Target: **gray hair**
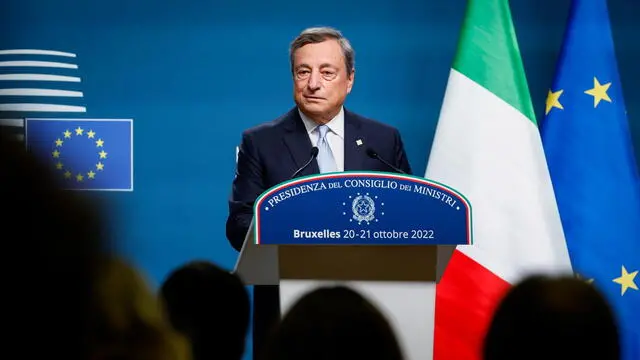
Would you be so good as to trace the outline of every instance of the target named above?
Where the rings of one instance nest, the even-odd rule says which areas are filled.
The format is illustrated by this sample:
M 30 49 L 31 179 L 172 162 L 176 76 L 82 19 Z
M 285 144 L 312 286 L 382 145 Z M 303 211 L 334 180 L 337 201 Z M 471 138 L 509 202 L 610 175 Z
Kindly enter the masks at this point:
M 291 69 L 293 72 L 294 55 L 297 50 L 306 45 L 311 44 L 320 43 L 330 39 L 337 40 L 341 47 L 345 61 L 346 69 L 348 74 L 353 72 L 355 64 L 355 53 L 349 41 L 343 36 L 341 32 L 336 29 L 329 27 L 312 27 L 304 30 L 297 36 L 291 44 L 289 53 L 290 57 Z

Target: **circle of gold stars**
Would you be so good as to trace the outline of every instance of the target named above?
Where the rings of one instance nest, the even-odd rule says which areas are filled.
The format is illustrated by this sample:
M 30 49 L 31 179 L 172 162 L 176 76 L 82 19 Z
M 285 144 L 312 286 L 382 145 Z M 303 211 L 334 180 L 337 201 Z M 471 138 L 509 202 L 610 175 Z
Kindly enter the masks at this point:
M 79 183 L 88 180 L 92 180 L 96 178 L 97 173 L 103 171 L 105 166 L 102 161 L 107 158 L 108 153 L 104 149 L 104 141 L 100 138 L 96 138 L 96 133 L 91 129 L 86 132 L 82 127 L 78 127 L 72 132 L 68 129 L 63 132 L 62 138 L 57 138 L 54 142 L 54 150 L 52 153 L 55 163 L 55 169 L 63 173 L 63 178 L 67 180 L 74 180 Z M 85 137 L 90 140 L 94 142 L 95 146 L 98 151 L 98 161 L 95 165 L 95 172 L 93 167 L 85 172 L 74 172 L 64 164 L 62 157 L 63 153 L 63 146 L 65 142 L 70 141 L 74 138 Z

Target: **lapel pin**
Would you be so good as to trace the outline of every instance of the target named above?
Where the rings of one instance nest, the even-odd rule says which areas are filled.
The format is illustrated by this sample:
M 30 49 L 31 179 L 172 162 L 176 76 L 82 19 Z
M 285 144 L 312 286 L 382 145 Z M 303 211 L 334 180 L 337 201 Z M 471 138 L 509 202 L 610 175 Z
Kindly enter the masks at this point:
M 356 142 L 356 143 L 358 146 L 362 146 L 363 145 L 363 141 L 361 139 L 357 139 Z

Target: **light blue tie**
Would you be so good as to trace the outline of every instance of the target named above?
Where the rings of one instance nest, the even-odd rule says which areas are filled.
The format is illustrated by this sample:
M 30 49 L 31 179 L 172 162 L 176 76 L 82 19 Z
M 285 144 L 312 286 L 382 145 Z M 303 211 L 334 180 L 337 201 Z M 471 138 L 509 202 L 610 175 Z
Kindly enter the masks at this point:
M 317 129 L 319 134 L 317 145 L 319 151 L 318 154 L 317 160 L 320 172 L 321 173 L 336 172 L 337 170 L 336 164 L 333 155 L 326 137 L 327 133 L 329 130 L 328 126 L 324 125 L 320 125 Z

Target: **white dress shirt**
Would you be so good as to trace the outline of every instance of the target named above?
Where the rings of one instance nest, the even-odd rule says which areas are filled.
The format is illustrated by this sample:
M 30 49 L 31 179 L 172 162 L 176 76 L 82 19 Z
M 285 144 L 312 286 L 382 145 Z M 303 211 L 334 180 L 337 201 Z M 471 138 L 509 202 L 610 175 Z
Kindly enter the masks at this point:
M 326 124 L 330 131 L 328 131 L 326 137 L 336 163 L 337 171 L 344 171 L 344 111 L 342 107 L 339 113 L 329 122 Z M 318 136 L 319 136 L 317 128 L 318 124 L 309 118 L 298 109 L 301 118 L 304 124 L 312 144 L 312 146 L 317 146 Z

